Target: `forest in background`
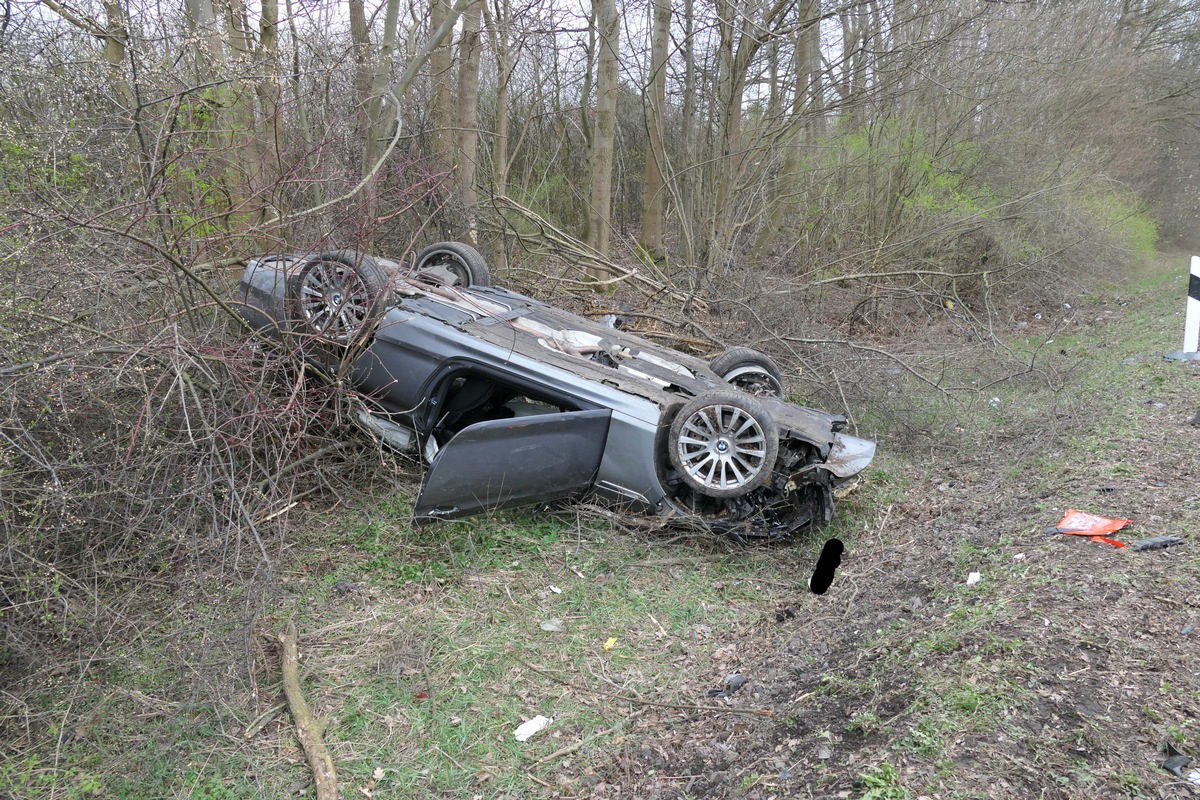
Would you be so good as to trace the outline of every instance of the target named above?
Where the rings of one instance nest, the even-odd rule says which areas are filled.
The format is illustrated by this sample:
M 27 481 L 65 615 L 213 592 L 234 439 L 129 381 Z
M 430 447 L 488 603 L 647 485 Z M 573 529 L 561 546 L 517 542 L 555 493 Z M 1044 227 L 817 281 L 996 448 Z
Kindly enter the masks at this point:
M 751 343 L 777 356 L 822 406 L 847 408 L 897 448 L 931 436 L 920 404 L 970 396 L 1025 365 L 1003 363 L 973 387 L 956 383 L 945 352 L 926 353 L 926 329 L 950 330 L 961 347 L 995 348 L 994 323 L 1054 310 L 1162 246 L 1200 245 L 1200 7 L 1186 0 L 1019 2 L 765 0 L 566 4 L 540 0 L 339 2 L 186 0 L 182 7 L 139 0 L 5 0 L 0 6 L 0 519 L 0 672 L 14 679 L 74 652 L 82 663 L 137 635 L 137 591 L 236 582 L 248 633 L 276 588 L 289 508 L 378 489 L 380 455 L 348 426 L 361 401 L 344 388 L 295 379 L 276 355 L 239 336 L 230 307 L 239 266 L 256 253 L 353 248 L 398 257 L 440 238 L 473 241 L 503 282 L 601 304 L 612 290 L 704 345 Z M 896 383 L 903 370 L 928 397 Z
M 358 245 L 404 250 L 417 237 L 473 240 L 501 268 L 533 251 L 554 250 L 555 233 L 586 245 L 594 274 L 609 260 L 638 259 L 675 281 L 711 282 L 740 265 L 777 265 L 797 282 L 846 274 L 923 270 L 976 276 L 1003 283 L 1010 273 L 1068 273 L 1105 263 L 1107 246 L 1136 249 L 1190 235 L 1197 210 L 1197 93 L 1200 11 L 1182 0 L 974 3 L 789 0 L 627 4 L 599 1 L 582 10 L 551 2 L 299 3 L 187 0 L 183 8 L 126 0 L 81 4 L 6 2 L 0 33 L 0 93 L 8 263 L 38 253 L 39 241 L 100 245 L 122 264 L 177 258 L 195 266 L 274 249 Z

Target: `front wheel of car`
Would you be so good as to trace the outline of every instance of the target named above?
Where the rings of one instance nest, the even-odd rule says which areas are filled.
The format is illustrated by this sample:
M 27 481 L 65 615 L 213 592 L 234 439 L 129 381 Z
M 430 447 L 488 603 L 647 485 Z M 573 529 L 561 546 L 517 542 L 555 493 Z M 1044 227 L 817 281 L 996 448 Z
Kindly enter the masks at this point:
M 730 498 L 746 494 L 763 485 L 771 476 L 779 448 L 777 427 L 767 411 L 751 396 L 735 392 L 711 392 L 695 398 L 683 406 L 672 423 L 668 440 L 668 458 L 683 481 L 696 492 L 709 497 Z
M 372 257 L 353 251 L 339 251 L 309 256 L 302 260 L 291 281 L 290 292 L 300 330 L 326 342 L 341 346 L 349 346 L 373 327 L 384 309 L 389 281 L 388 273 Z
M 710 368 L 719 376 L 737 388 L 752 395 L 783 398 L 782 371 L 770 356 L 750 348 L 737 347 L 726 350 L 710 362 Z
M 486 287 L 491 285 L 489 269 L 483 256 L 471 246 L 458 242 L 441 242 L 428 246 L 419 253 L 414 263 L 413 272 L 417 277 L 425 276 L 440 282 L 466 287 Z

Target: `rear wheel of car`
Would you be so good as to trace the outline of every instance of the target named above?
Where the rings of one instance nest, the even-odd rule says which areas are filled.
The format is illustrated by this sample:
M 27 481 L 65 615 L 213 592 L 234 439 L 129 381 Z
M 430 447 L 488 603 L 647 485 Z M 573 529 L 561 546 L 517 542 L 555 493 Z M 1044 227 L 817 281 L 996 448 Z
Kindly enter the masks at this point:
M 388 274 L 372 257 L 353 251 L 339 251 L 309 256 L 302 261 L 291 282 L 291 296 L 297 318 L 303 332 L 330 343 L 347 346 L 372 328 L 384 309 L 389 282 Z
M 736 392 L 711 392 L 693 399 L 681 409 L 671 425 L 668 441 L 669 459 L 683 481 L 698 493 L 714 498 L 729 498 L 743 495 L 763 485 L 771 476 L 779 447 L 777 426 L 768 413 L 754 397 Z
M 750 348 L 736 347 L 725 351 L 710 362 L 710 368 L 719 376 L 737 388 L 752 395 L 783 398 L 782 372 L 775 361 L 767 355 Z
M 458 242 L 439 242 L 425 248 L 415 259 L 413 273 L 420 278 L 424 272 L 430 278 L 439 278 L 454 285 L 485 287 L 490 286 L 490 273 L 485 260 L 479 252 L 469 245 Z

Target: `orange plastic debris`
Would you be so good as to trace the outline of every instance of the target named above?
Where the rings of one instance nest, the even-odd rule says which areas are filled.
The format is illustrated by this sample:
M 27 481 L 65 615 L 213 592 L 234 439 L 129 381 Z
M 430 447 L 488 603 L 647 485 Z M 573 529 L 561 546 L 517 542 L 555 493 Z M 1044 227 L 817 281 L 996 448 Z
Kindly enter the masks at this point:
M 1073 509 L 1069 509 L 1061 521 L 1055 526 L 1053 530 L 1063 534 L 1088 536 L 1091 541 L 1107 543 L 1119 548 L 1125 548 L 1125 543 L 1106 537 L 1132 523 L 1130 519 L 1113 519 L 1101 517 Z
M 1055 526 L 1058 532 L 1065 534 L 1093 536 L 1102 536 L 1113 533 L 1123 528 L 1133 521 L 1128 519 L 1111 519 L 1098 516 L 1077 510 L 1069 509 L 1061 521 Z

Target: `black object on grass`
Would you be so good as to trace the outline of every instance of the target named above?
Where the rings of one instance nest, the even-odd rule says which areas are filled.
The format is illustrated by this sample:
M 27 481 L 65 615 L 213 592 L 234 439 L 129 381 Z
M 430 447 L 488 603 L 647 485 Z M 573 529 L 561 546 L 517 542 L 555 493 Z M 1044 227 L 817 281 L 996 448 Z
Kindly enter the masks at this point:
M 1181 778 L 1183 777 L 1182 769 L 1192 762 L 1192 758 L 1178 751 L 1169 741 L 1165 743 L 1165 750 L 1167 757 L 1164 761 L 1161 766 L 1165 769 Z
M 841 564 L 841 556 L 844 551 L 844 547 L 840 540 L 835 538 L 827 541 L 823 548 L 813 573 L 808 582 L 810 591 L 818 595 L 823 594 L 828 590 L 832 583 L 836 569 Z
M 1135 552 L 1161 549 L 1176 545 L 1183 544 L 1183 539 L 1173 536 L 1160 536 L 1139 541 L 1133 545 L 1130 549 Z

